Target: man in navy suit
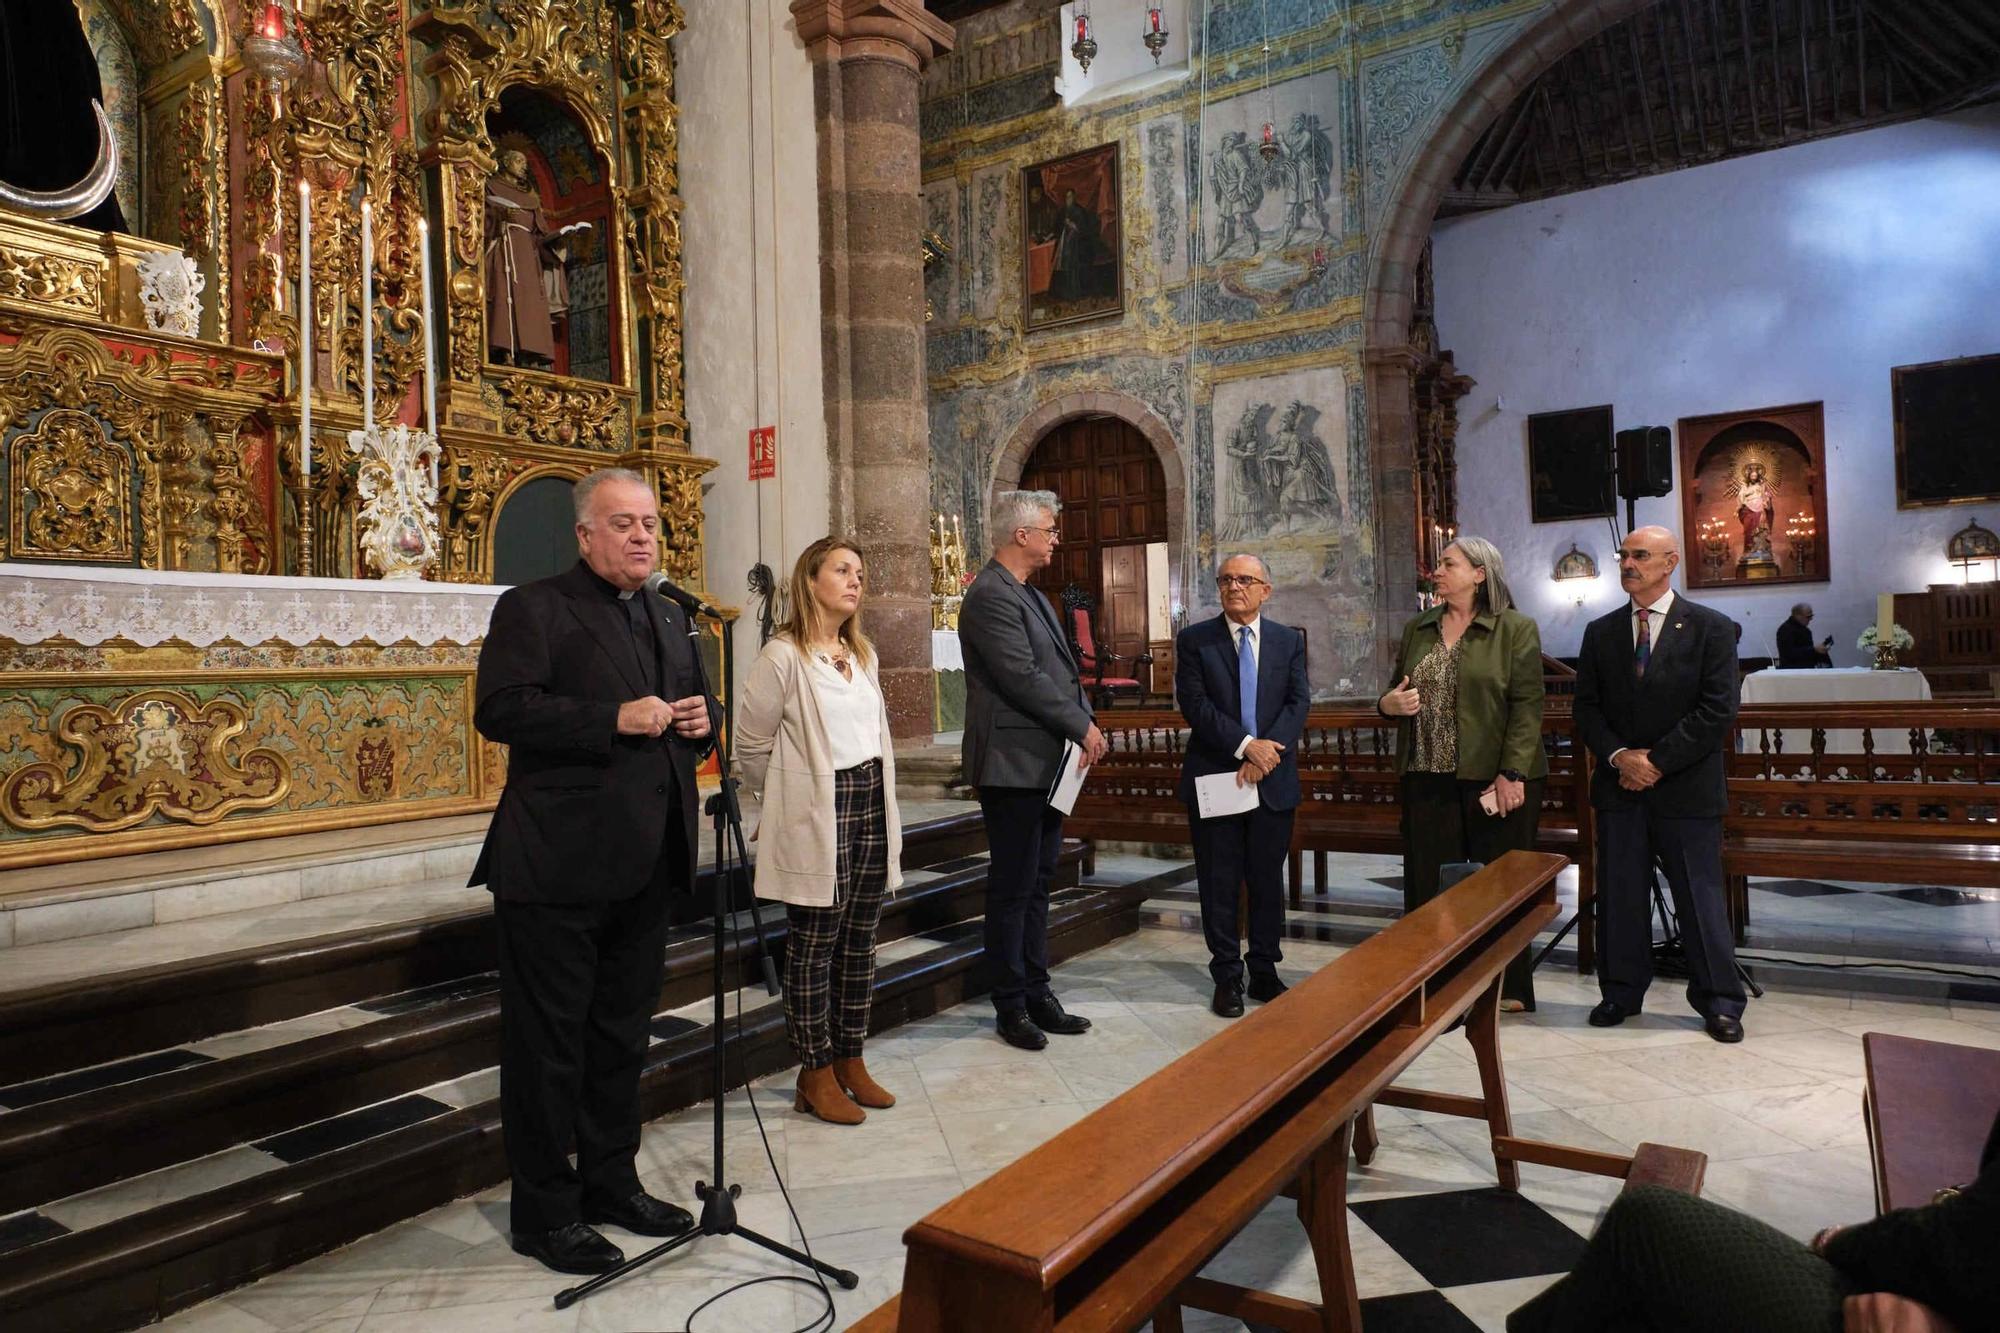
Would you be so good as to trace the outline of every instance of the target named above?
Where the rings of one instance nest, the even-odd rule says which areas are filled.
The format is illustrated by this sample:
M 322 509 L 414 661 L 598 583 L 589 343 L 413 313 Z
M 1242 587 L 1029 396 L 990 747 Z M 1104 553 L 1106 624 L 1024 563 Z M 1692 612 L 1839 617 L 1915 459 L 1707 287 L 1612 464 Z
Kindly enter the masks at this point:
M 1601 1002 L 1588 1017 L 1593 1026 L 1615 1026 L 1639 1011 L 1652 977 L 1650 887 L 1656 861 L 1665 867 L 1691 977 L 1686 997 L 1715 1041 L 1740 1042 L 1746 994 L 1736 966 L 1724 892 L 1721 839 L 1726 800 L 1725 751 L 1739 703 L 1734 623 L 1725 616 L 1677 596 L 1668 585 L 1679 558 L 1673 533 L 1651 525 L 1630 532 L 1619 549 L 1620 578 L 1629 602 L 1587 626 L 1579 656 L 1573 712 L 1576 731 L 1598 759 L 1591 786 L 1598 832 L 1597 919 Z
M 1302 633 L 1259 614 L 1272 591 L 1268 568 L 1258 556 L 1238 553 L 1225 559 L 1217 576 L 1223 615 L 1185 628 L 1176 639 L 1176 697 L 1190 730 L 1178 791 L 1190 814 L 1204 933 L 1211 955 L 1214 1012 L 1228 1018 L 1243 1013 L 1245 962 L 1238 949 L 1238 886 L 1248 884 L 1248 994 L 1260 1003 L 1273 999 L 1287 988 L 1276 974 L 1283 920 L 1282 875 L 1300 791 L 1295 749 L 1311 702 Z M 1258 805 L 1246 813 L 1200 819 L 1195 786 L 1197 777 L 1233 773 L 1240 784 L 1257 786 Z

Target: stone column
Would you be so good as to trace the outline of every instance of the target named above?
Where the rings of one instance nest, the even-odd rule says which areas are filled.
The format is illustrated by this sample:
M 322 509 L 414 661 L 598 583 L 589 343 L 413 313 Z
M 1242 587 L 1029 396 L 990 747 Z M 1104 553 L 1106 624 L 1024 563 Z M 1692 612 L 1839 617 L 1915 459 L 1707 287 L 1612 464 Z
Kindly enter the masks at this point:
M 790 9 L 813 62 L 820 198 L 823 375 L 830 460 L 829 528 L 852 535 L 866 550 L 869 591 L 868 628 L 881 654 L 881 680 L 895 737 L 926 737 L 932 730 L 928 528 L 931 506 L 923 309 L 918 105 L 921 67 L 953 45 L 952 27 L 927 13 L 921 0 L 793 0 Z

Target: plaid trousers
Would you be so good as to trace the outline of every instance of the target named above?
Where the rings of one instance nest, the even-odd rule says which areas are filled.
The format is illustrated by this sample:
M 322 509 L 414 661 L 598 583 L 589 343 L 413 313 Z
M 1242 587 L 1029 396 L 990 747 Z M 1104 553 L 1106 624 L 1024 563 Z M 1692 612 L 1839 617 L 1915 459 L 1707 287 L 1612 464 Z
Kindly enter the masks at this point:
M 794 1051 L 805 1069 L 826 1068 L 834 1059 L 860 1057 L 868 1029 L 875 963 L 875 937 L 886 887 L 888 846 L 882 762 L 878 759 L 835 774 L 837 868 L 834 905 L 827 907 L 788 905 L 789 937 L 786 948 L 785 995 L 787 1033 Z

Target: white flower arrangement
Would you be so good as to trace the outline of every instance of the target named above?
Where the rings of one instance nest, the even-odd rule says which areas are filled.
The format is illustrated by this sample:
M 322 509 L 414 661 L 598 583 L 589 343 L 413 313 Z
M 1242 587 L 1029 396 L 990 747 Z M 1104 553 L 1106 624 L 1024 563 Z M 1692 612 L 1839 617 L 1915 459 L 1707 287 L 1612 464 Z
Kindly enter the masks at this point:
M 1913 648 L 1915 643 L 1913 635 L 1899 624 L 1892 624 L 1889 645 L 1893 650 L 1901 651 Z M 1870 625 L 1862 631 L 1857 641 L 1857 649 L 1873 652 L 1878 646 L 1878 626 Z

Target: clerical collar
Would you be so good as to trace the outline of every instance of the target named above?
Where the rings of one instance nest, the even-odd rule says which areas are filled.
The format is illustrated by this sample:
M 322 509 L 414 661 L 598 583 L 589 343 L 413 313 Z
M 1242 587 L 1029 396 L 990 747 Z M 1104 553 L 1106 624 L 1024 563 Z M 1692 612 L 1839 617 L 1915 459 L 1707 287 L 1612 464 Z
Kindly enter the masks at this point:
M 637 590 L 628 590 L 620 589 L 601 576 L 584 561 L 579 559 L 579 566 L 605 595 L 623 601 L 627 601 L 632 598 Z

